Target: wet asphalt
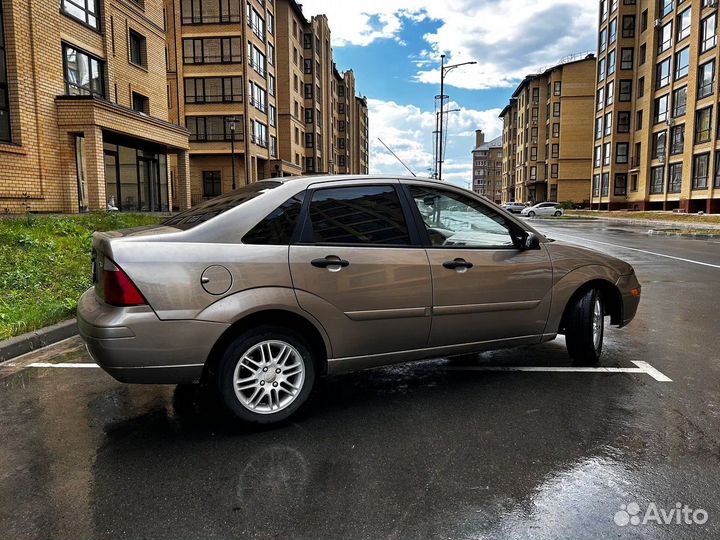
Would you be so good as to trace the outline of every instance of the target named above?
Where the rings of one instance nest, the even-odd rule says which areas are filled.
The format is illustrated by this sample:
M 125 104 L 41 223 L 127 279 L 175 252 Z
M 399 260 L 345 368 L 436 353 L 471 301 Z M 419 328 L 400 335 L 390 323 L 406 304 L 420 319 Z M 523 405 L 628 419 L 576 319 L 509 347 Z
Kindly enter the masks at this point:
M 553 238 L 570 240 L 621 257 L 633 264 L 644 289 L 638 316 L 627 328 L 607 330 L 603 366 L 625 368 L 642 359 L 673 380 L 663 383 L 644 373 L 601 373 L 480 371 L 465 368 L 477 366 L 571 366 L 561 339 L 533 348 L 517 348 L 460 359 L 439 359 L 323 379 L 309 408 L 291 423 L 273 429 L 251 430 L 236 426 L 207 393 L 192 386 L 133 386 L 120 384 L 97 368 L 25 368 L 30 362 L 90 362 L 77 338 L 0 368 L 0 538 L 392 538 L 717 538 L 720 534 L 720 316 L 720 246 L 719 242 L 647 236 L 647 227 L 619 226 L 601 221 L 536 221 L 533 225 Z M 660 524 L 655 520 L 621 526 L 624 509 L 634 510 L 641 519 L 650 504 L 669 513 L 678 504 L 706 511 L 706 523 Z

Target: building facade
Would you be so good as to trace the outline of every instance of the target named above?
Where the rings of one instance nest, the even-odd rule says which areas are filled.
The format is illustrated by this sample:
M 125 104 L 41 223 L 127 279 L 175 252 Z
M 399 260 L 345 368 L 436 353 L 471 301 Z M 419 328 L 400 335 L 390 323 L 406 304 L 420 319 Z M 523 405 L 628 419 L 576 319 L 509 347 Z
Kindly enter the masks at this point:
M 137 211 L 163 211 L 186 208 L 190 204 L 187 130 L 168 121 L 165 59 L 165 20 L 162 0 L 107 0 L 100 2 L 89 0 L 3 0 L 0 4 L 0 157 L 0 210 L 4 212 L 74 212 L 107 208 Z
M 720 123 L 716 74 L 718 63 L 717 29 L 718 3 L 712 0 L 641 0 L 634 2 L 613 0 L 599 2 L 598 65 L 596 79 L 596 112 L 594 118 L 594 135 L 592 207 L 603 209 L 629 208 L 634 209 L 720 212 Z
M 501 136 L 485 143 L 485 134 L 480 130 L 475 131 L 476 136 L 475 147 L 472 152 L 473 168 L 472 188 L 474 192 L 486 197 L 499 204 L 502 200 L 502 178 L 503 156 L 503 137 Z
M 351 70 L 340 75 L 333 61 L 330 30 L 326 16 L 305 17 L 299 4 L 291 0 L 166 0 L 166 9 L 173 22 L 168 25 L 168 84 L 171 101 L 170 114 L 174 122 L 186 126 L 190 133 L 190 169 L 192 199 L 194 203 L 263 178 L 309 174 L 367 173 L 355 166 L 352 159 L 358 143 L 351 135 L 356 122 L 367 122 L 367 113 L 363 119 L 355 119 L 355 79 Z
M 518 86 L 500 116 L 503 120 L 503 166 L 501 188 L 503 202 L 572 201 L 576 203 L 589 203 L 592 168 L 592 128 L 588 119 L 592 117 L 594 102 L 594 88 L 593 83 L 596 61 L 592 54 L 577 58 L 572 58 L 541 73 L 527 76 Z

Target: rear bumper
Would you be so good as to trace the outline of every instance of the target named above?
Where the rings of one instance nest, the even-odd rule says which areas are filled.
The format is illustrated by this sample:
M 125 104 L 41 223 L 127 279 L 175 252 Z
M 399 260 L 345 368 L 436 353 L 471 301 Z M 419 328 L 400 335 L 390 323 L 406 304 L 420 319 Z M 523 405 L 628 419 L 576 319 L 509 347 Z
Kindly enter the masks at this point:
M 162 321 L 149 306 L 138 306 L 125 308 L 110 306 L 101 302 L 95 294 L 94 289 L 90 289 L 81 296 L 78 304 L 77 317 L 79 332 L 86 343 L 89 352 L 98 365 L 120 382 L 176 384 L 193 382 L 199 380 L 206 360 L 213 346 L 229 325 L 219 323 L 191 320 Z

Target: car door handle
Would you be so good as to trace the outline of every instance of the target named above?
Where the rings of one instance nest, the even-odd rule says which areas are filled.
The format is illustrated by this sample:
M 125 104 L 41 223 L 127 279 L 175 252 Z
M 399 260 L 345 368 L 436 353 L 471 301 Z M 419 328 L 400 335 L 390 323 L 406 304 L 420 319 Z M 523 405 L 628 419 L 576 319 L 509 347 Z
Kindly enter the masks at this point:
M 473 267 L 472 263 L 459 258 L 453 260 L 444 262 L 443 267 L 450 269 L 456 269 L 460 268 L 465 269 L 469 269 Z
M 313 259 L 311 262 L 312 265 L 319 268 L 327 268 L 331 266 L 338 266 L 342 268 L 346 267 L 350 265 L 349 261 L 333 256 L 328 256 L 324 258 Z

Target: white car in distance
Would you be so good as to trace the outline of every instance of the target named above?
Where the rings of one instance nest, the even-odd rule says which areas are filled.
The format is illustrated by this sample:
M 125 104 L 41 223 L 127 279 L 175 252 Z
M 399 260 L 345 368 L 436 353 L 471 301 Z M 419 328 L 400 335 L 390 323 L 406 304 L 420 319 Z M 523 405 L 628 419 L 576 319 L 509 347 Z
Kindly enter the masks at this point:
M 521 211 L 521 215 L 526 216 L 531 218 L 537 216 L 550 216 L 559 217 L 564 214 L 563 210 L 560 204 L 556 202 L 542 202 L 532 206 L 526 207 Z

